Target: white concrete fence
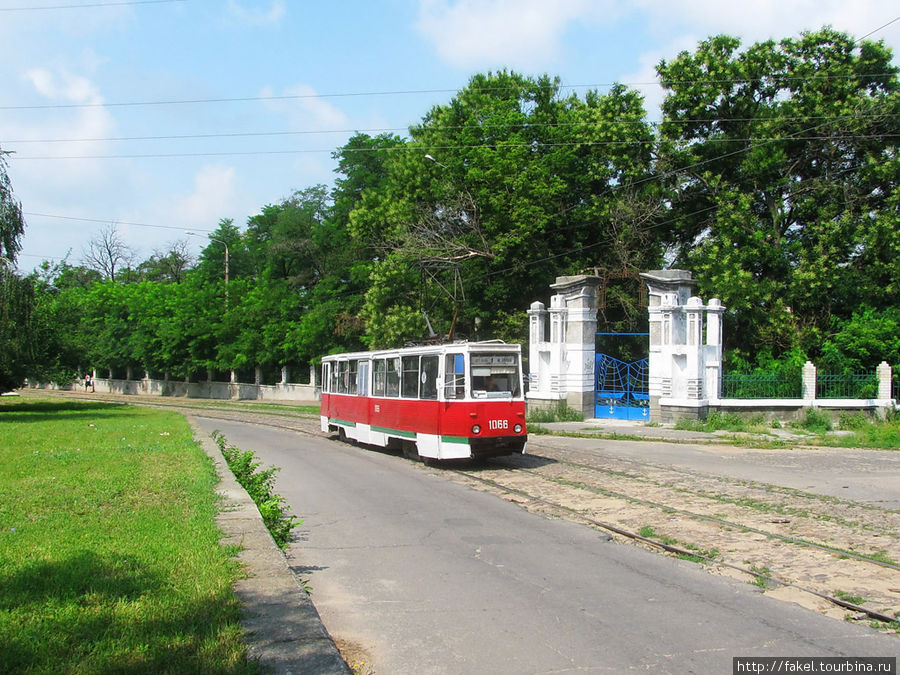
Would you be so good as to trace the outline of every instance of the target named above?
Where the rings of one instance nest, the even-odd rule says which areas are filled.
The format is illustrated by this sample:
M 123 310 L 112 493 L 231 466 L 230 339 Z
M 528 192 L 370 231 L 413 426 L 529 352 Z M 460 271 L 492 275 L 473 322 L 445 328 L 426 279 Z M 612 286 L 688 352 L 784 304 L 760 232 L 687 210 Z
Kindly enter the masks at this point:
M 282 368 L 282 381 L 274 385 L 261 385 L 261 371 L 258 367 L 255 372 L 255 383 L 237 383 L 235 372 L 231 372 L 229 382 L 217 382 L 210 379 L 202 382 L 190 382 L 167 379 L 152 379 L 145 373 L 142 379 L 133 379 L 129 368 L 125 379 L 97 377 L 97 371 L 93 371 L 89 390 L 100 393 L 107 393 L 142 396 L 184 397 L 189 398 L 225 400 L 255 400 L 316 402 L 319 397 L 318 387 L 315 383 L 315 366 L 310 366 L 309 374 L 310 384 L 288 382 L 289 370 Z M 85 391 L 84 379 L 71 384 L 59 385 L 54 383 L 46 384 L 28 384 L 34 388 L 61 389 L 77 391 Z

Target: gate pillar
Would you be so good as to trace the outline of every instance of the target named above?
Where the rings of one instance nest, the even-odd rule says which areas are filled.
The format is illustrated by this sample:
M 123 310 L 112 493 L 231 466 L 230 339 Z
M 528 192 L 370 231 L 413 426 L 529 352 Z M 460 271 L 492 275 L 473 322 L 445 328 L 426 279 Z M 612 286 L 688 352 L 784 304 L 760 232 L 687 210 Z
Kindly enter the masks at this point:
M 649 373 L 648 377 L 651 417 L 662 422 L 670 422 L 683 417 L 698 419 L 705 417 L 710 402 L 720 399 L 722 351 L 721 316 L 725 308 L 718 299 L 712 299 L 707 307 L 699 297 L 691 296 L 696 283 L 688 270 L 659 270 L 640 274 L 647 284 L 649 295 L 649 330 L 650 334 Z
M 548 311 L 540 301 L 533 303 L 529 312 L 529 354 L 530 380 L 529 402 L 538 406 L 552 406 L 563 400 L 588 418 L 593 416 L 594 396 L 594 373 L 597 318 L 597 289 L 602 281 L 599 277 L 590 275 L 558 277 L 551 287 L 556 292 L 551 298 L 551 306 Z

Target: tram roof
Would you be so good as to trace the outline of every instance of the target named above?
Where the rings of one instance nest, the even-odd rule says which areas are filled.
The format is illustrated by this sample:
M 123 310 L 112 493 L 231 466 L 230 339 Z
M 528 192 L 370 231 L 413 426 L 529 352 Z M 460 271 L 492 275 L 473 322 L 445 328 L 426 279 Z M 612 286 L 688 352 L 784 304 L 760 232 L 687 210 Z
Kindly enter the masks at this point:
M 521 345 L 516 343 L 512 344 L 497 340 L 490 340 L 486 341 L 464 341 L 434 344 L 427 344 L 413 345 L 400 348 L 333 354 L 322 357 L 322 362 L 345 359 L 361 359 L 391 356 L 401 356 L 407 354 L 442 354 L 447 352 L 472 351 L 488 351 L 492 350 L 521 352 Z

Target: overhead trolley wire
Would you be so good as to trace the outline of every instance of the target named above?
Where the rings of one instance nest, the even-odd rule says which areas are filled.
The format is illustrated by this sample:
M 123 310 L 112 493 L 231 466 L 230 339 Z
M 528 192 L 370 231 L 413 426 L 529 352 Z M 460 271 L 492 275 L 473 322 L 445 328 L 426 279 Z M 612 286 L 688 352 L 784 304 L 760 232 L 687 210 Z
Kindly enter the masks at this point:
M 344 148 L 262 150 L 155 153 L 109 155 L 47 155 L 39 156 L 17 155 L 13 159 L 22 160 L 84 160 L 117 159 L 163 159 L 197 157 L 258 156 L 329 153 L 339 151 L 345 153 L 394 152 L 421 152 L 424 146 L 434 150 L 470 150 L 484 148 L 484 143 L 471 145 L 443 145 L 439 146 L 409 145 L 378 148 Z M 771 142 L 794 140 L 827 140 L 874 139 L 899 138 L 900 133 L 888 134 L 831 135 L 815 136 L 785 136 L 765 138 L 708 138 L 703 143 L 743 143 L 756 141 Z M 578 141 L 559 143 L 501 143 L 496 145 L 495 149 L 533 149 L 565 147 L 643 146 L 648 145 L 656 145 L 657 140 L 645 141 L 604 141 L 590 142 Z
M 301 94 L 266 95 L 187 99 L 168 99 L 137 101 L 14 105 L 0 105 L 0 110 L 11 110 L 76 109 L 85 108 L 187 105 L 302 100 L 311 99 L 369 97 L 434 94 L 443 93 L 461 93 L 459 88 L 440 88 L 434 89 L 343 92 Z M 772 76 L 771 79 L 779 83 L 793 83 L 807 81 L 823 81 L 849 79 L 871 79 L 896 75 L 896 70 L 887 72 L 838 75 L 831 74 L 825 75 Z M 645 82 L 615 82 L 584 84 L 556 85 L 559 90 L 607 88 L 619 85 L 633 87 L 657 85 L 664 86 L 660 81 L 647 81 Z M 671 80 L 668 84 L 741 84 L 755 82 L 758 78 L 702 78 L 689 80 Z M 523 90 L 518 86 L 495 86 L 493 87 L 467 87 L 461 91 L 486 93 L 513 90 Z
M 519 123 L 490 123 L 474 125 L 427 126 L 427 132 L 443 132 L 474 128 L 483 130 L 512 128 L 521 130 L 547 128 L 598 127 L 605 125 L 645 125 L 652 128 L 676 124 L 752 123 L 812 121 L 835 121 L 898 118 L 900 113 L 882 112 L 873 112 L 852 115 L 818 116 L 783 116 L 776 119 L 751 117 L 683 119 L 654 122 L 629 118 L 616 118 L 597 121 L 551 122 L 523 121 Z M 168 140 L 195 140 L 225 138 L 246 138 L 287 136 L 400 132 L 409 132 L 408 127 L 380 127 L 364 129 L 284 130 L 253 132 L 234 132 L 183 134 L 165 134 L 140 136 L 9 139 L 2 141 L 4 145 L 13 144 L 116 142 Z M 755 140 L 752 138 L 738 138 L 733 140 Z
M 51 10 L 88 9 L 108 7 L 112 7 L 136 5 L 141 5 L 160 4 L 178 2 L 184 2 L 187 0 L 121 0 L 117 1 L 97 2 L 78 4 L 54 5 L 36 5 L 9 7 L 0 7 L 0 12 L 34 11 Z

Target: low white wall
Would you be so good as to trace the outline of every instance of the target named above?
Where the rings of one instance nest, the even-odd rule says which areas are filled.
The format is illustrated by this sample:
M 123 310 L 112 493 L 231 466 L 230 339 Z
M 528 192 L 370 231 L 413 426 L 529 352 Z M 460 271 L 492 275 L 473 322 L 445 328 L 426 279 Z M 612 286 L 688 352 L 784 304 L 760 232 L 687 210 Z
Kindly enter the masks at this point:
M 786 420 L 800 417 L 806 409 L 812 408 L 831 413 L 850 412 L 865 412 L 882 418 L 899 403 L 891 399 L 722 399 L 699 402 L 685 399 L 661 398 L 659 406 L 660 415 L 655 421 L 671 423 L 681 419 L 704 419 L 709 412 L 734 413 L 750 416 L 755 415 Z
M 181 397 L 203 399 L 232 400 L 305 401 L 319 401 L 320 393 L 314 384 L 293 384 L 259 385 L 243 383 L 210 382 L 187 383 L 182 381 L 162 380 L 127 380 L 96 378 L 93 381 L 93 390 L 98 393 L 107 393 L 142 396 Z M 29 384 L 31 388 L 57 389 L 79 391 L 84 391 L 83 381 L 69 385 L 43 384 Z

